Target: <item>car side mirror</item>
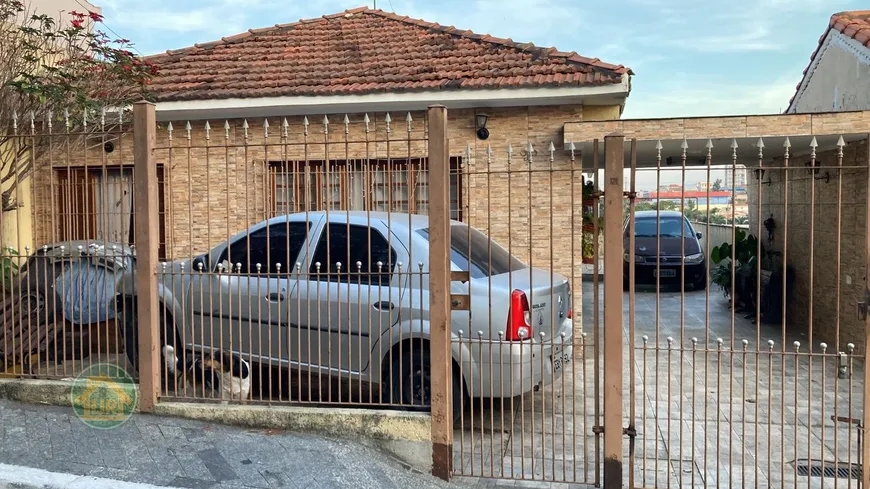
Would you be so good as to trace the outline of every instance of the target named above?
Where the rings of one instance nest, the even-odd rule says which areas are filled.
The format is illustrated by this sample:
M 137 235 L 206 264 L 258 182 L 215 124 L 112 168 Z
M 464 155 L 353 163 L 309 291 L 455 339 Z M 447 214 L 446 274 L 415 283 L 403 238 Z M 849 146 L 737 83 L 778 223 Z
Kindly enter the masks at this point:
M 696 237 L 699 239 L 703 238 L 702 237 L 702 233 L 698 232 L 697 234 L 696 232 Z
M 194 271 L 201 271 L 208 272 L 208 265 L 207 261 L 206 256 L 201 256 L 193 259 L 192 266 Z

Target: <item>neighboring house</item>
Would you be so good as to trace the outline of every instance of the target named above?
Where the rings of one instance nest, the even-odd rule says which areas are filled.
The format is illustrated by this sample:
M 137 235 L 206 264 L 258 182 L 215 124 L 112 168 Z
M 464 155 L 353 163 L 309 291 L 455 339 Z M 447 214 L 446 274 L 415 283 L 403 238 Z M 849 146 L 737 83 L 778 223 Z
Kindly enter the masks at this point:
M 58 15 L 68 13 L 72 11 L 102 13 L 101 8 L 92 4 L 86 0 L 24 0 L 26 10 L 30 13 L 35 13 L 48 15 L 57 18 L 63 23 L 65 15 Z
M 759 184 L 758 174 L 751 173 L 748 181 L 750 232 L 757 234 L 760 223 L 772 216 L 777 227 L 771 248 L 783 252 L 786 238 L 788 262 L 794 268 L 795 282 L 788 310 L 789 323 L 793 326 L 808 327 L 810 319 L 808 312 L 812 303 L 812 321 L 815 338 L 833 343 L 839 339 L 839 351 L 849 342 L 863 346 L 865 325 L 856 312 L 856 304 L 865 302 L 866 283 L 865 256 L 868 148 L 866 138 L 846 145 L 843 152 L 843 165 L 851 167 L 839 171 L 834 168 L 839 164 L 838 148 L 832 144 L 816 148 L 816 165 L 829 167 L 819 170 L 810 177 L 807 170 L 811 157 L 808 147 L 793 146 L 787 179 L 784 169 L 772 169 L 765 172 L 763 186 Z M 870 110 L 870 11 L 841 12 L 831 16 L 828 28 L 821 38 L 787 111 L 791 114 L 861 111 Z M 775 155 L 781 156 L 781 148 L 771 148 Z M 866 118 L 866 114 L 855 113 L 855 119 Z M 783 161 L 780 157 L 772 166 L 782 166 Z M 835 326 L 839 326 L 840 336 L 834 335 Z M 788 206 L 783 201 L 787 188 Z M 762 226 L 762 235 L 766 238 L 767 233 Z M 762 196 L 759 207 L 759 186 Z
M 502 166 L 509 143 L 515 149 L 514 164 L 523 162 L 522 151 L 530 142 L 538 153 L 533 164 L 549 167 L 549 143 L 555 143 L 554 168 L 570 168 L 570 155 L 562 143 L 565 122 L 619 119 L 631 89 L 630 69 L 579 55 L 455 29 L 378 10 L 358 8 L 332 15 L 260 29 L 149 57 L 161 71 L 152 84 L 158 98 L 159 146 L 167 145 L 166 121 L 176 121 L 172 160 L 165 149 L 158 149 L 157 161 L 167 184 L 160 186 L 162 258 L 177 258 L 199 253 L 263 218 L 304 209 L 317 210 L 328 204 L 331 209 L 384 210 L 390 200 L 394 210 L 427 213 L 427 155 L 424 141 L 425 109 L 434 103 L 448 106 L 451 165 L 456 169 L 485 170 L 485 150 L 490 144 Z M 100 237 L 99 223 L 117 220 L 122 236 L 130 234 L 132 212 L 129 200 L 120 218 L 103 216 L 96 189 L 106 188 L 103 171 L 78 164 L 40 175 L 39 199 L 57 217 L 36 222 L 40 244 L 54 235 L 66 239 Z M 509 238 L 508 207 L 497 206 L 508 196 L 506 179 L 494 174 L 487 193 L 487 177 L 458 173 L 451 180 L 452 217 L 489 229 L 494 238 L 506 244 Z M 516 176 L 512 186 L 514 199 L 526 201 L 546 212 L 551 208 L 547 189 L 552 186 L 555 229 L 569 229 L 573 212 L 579 230 L 580 214 L 570 206 L 572 187 L 578 203 L 582 197 L 579 163 L 575 181 L 536 173 L 530 187 L 527 176 Z M 344 116 L 349 116 L 349 139 L 358 142 L 366 138 L 364 118 L 369 117 L 373 140 L 384 141 L 386 113 L 392 116 L 396 142 L 407 138 L 406 114 L 411 114 L 414 144 L 394 145 L 389 156 L 393 171 L 404 168 L 388 186 L 375 182 L 374 189 L 361 189 L 360 162 L 383 169 L 387 157 L 385 144 L 345 146 Z M 124 196 L 130 184 L 118 165 L 132 163 L 131 144 L 124 142 L 122 151 L 101 155 L 115 174 L 114 192 Z M 536 209 L 513 217 L 510 235 L 527 237 L 516 253 L 527 260 L 529 222 Z M 303 202 L 305 186 L 290 177 L 308 170 L 311 175 L 309 203 Z M 311 127 L 307 154 L 302 154 L 302 115 L 309 115 Z M 557 235 L 553 249 L 570 249 L 570 235 L 574 233 L 579 251 L 579 231 Z M 477 139 L 476 115 L 487 114 L 488 140 Z M 330 153 L 324 154 L 323 114 L 330 117 Z M 553 258 L 558 269 L 570 268 L 571 253 L 559 253 Z M 289 121 L 288 142 L 282 153 L 280 136 L 283 117 Z M 537 239 L 548 240 L 550 226 L 534 225 Z M 185 121 L 191 121 L 190 151 L 186 151 Z M 267 117 L 272 128 L 270 140 L 264 140 L 263 122 Z M 207 120 L 213 129 L 207 142 L 205 128 Z M 243 132 L 241 119 L 247 119 L 251 129 Z M 548 264 L 549 254 L 533 257 Z M 57 222 L 74 222 L 60 230 Z M 225 139 L 224 120 L 231 126 Z M 469 162 L 466 147 L 476 156 Z M 207 182 L 210 199 L 202 194 Z M 236 146 L 224 152 L 224 143 Z
M 3 246 L 15 248 L 20 254 L 24 254 L 26 247 L 34 248 L 33 219 L 37 211 L 32 204 L 31 180 L 29 179 L 19 184 L 16 199 L 20 205 L 19 209 L 5 214 L 1 229 Z M 70 18 L 68 12 L 73 11 L 101 13 L 101 8 L 90 3 L 85 0 L 25 0 L 25 13 L 29 15 L 42 14 L 53 17 L 62 25 L 69 22 Z M 8 183 L 2 187 L 3 191 L 8 188 Z
M 827 31 L 822 36 L 794 96 L 790 102 L 787 113 L 807 113 L 864 110 L 870 109 L 870 10 L 843 12 L 832 15 Z

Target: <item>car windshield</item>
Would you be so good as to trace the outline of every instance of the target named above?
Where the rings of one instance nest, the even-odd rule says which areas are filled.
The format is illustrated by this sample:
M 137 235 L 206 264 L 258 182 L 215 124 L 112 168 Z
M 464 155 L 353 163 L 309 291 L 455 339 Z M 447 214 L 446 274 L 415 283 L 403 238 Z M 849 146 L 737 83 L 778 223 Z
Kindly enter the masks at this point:
M 451 262 L 461 270 L 470 272 L 471 278 L 483 278 L 506 273 L 527 268 L 521 261 L 477 229 L 461 223 L 451 223 Z M 428 228 L 416 230 L 418 234 L 429 240 Z
M 646 217 L 636 218 L 635 223 L 635 237 L 656 237 L 658 233 L 663 237 L 689 237 L 695 235 L 687 220 L 679 217 L 668 217 L 662 216 L 659 221 L 660 225 L 657 229 L 656 216 Z

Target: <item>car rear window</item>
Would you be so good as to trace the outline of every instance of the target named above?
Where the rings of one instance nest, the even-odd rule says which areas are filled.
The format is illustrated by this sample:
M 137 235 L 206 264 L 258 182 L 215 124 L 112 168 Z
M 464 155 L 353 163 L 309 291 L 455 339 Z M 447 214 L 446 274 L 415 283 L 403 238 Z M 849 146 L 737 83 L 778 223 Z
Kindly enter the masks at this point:
M 658 224 L 655 216 L 650 217 L 637 217 L 635 223 L 635 237 L 655 237 L 660 233 L 664 237 L 693 237 L 694 233 L 687 220 L 679 217 L 662 216 Z
M 451 262 L 461 270 L 470 272 L 471 278 L 482 278 L 507 273 L 526 268 L 525 264 L 483 233 L 474 228 L 462 223 L 451 223 Z M 426 228 L 415 231 L 428 240 L 430 231 Z

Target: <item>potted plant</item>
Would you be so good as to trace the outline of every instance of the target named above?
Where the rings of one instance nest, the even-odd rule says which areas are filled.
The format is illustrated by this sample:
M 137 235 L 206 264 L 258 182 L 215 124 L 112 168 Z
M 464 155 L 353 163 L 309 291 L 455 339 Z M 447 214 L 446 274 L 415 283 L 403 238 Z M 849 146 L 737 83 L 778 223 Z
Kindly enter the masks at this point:
M 582 229 L 584 233 L 589 233 L 591 234 L 595 232 L 595 220 L 591 213 L 584 212 L 583 216 L 583 220 Z M 599 217 L 597 220 L 598 224 L 598 231 L 600 232 L 603 230 L 604 222 L 603 218 Z
M 718 266 L 710 271 L 712 282 L 719 286 L 726 298 L 730 298 L 733 305 L 746 307 L 746 304 L 752 301 L 753 293 L 750 283 L 754 283 L 754 272 L 756 265 L 756 259 L 758 242 L 756 237 L 748 234 L 743 229 L 736 229 L 734 243 L 724 243 L 714 248 L 711 252 L 711 262 Z M 732 273 L 734 280 L 732 284 Z
M 735 233 L 735 244 L 725 243 L 714 248 L 711 253 L 711 262 L 719 266 L 710 270 L 712 282 L 718 285 L 726 297 L 730 298 L 733 309 L 746 311 L 754 318 L 760 307 L 762 321 L 769 323 L 781 322 L 783 301 L 788 299 L 794 279 L 794 271 L 791 266 L 783 266 L 782 253 L 771 250 L 762 245 L 760 258 L 758 253 L 759 243 L 755 236 L 738 229 Z M 783 274 L 785 274 L 785 291 L 783 291 Z M 732 285 L 732 267 L 734 280 Z
M 582 202 L 583 208 L 591 208 L 594 204 L 595 206 L 596 198 L 594 195 L 595 190 L 595 186 L 593 180 L 585 180 L 583 184 Z
M 597 237 L 595 230 L 595 219 L 593 215 L 594 206 L 598 204 L 598 200 L 595 194 L 595 183 L 591 180 L 584 180 L 583 185 L 582 209 L 583 207 L 582 220 L 582 230 L 583 234 L 582 245 L 582 263 L 587 264 L 594 263 L 594 241 Z M 604 223 L 603 218 L 598 217 L 598 231 L 602 232 Z
M 582 242 L 582 264 L 590 264 L 594 263 L 594 250 L 593 233 L 589 232 L 584 232 Z

